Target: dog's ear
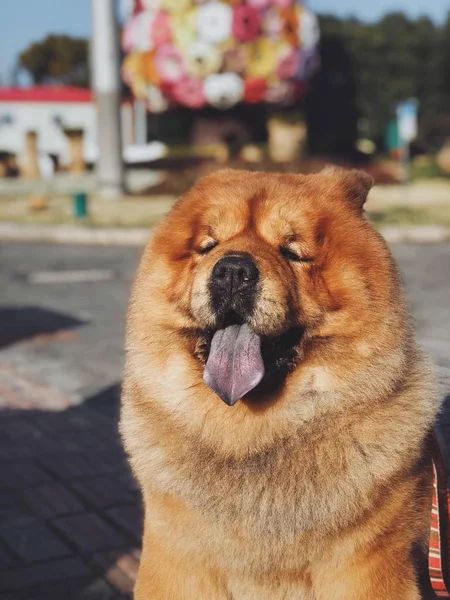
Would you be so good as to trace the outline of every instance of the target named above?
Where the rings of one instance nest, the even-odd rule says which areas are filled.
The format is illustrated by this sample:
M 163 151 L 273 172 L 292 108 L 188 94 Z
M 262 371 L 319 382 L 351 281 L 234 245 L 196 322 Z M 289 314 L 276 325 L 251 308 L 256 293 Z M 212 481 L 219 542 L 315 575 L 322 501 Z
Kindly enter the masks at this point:
M 346 195 L 351 203 L 361 212 L 367 198 L 368 194 L 374 183 L 374 181 L 372 177 L 363 171 L 354 169 L 350 170 L 333 166 L 327 166 L 320 172 L 333 180 L 343 187 Z

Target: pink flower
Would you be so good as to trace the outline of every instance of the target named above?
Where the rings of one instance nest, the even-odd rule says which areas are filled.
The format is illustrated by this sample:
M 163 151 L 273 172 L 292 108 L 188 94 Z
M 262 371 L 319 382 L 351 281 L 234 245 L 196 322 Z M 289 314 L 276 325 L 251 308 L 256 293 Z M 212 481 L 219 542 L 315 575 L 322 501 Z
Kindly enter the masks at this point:
M 234 73 L 241 74 L 245 71 L 246 65 L 246 57 L 241 47 L 237 47 L 224 52 L 224 72 L 230 71 Z
M 247 5 L 258 10 L 262 10 L 267 8 L 271 5 L 272 1 L 273 0 L 247 0 Z
M 291 7 L 294 2 L 294 0 L 273 0 L 273 4 L 278 7 L 281 8 L 287 8 Z
M 206 104 L 206 99 L 203 90 L 203 84 L 202 80 L 186 77 L 175 83 L 172 89 L 172 96 L 176 102 L 190 108 L 197 109 L 204 107 Z
M 301 59 L 301 53 L 295 49 L 291 49 L 281 57 L 278 64 L 276 68 L 276 72 L 277 76 L 281 79 L 289 79 L 295 76 L 298 72 L 300 67 Z
M 146 11 L 142 11 L 129 19 L 124 28 L 122 34 L 122 46 L 125 52 L 129 52 L 135 50 L 144 52 L 153 49 L 153 42 L 151 38 L 151 32 L 153 25 L 154 18 L 152 14 Z
M 136 30 L 136 21 L 135 17 L 128 20 L 124 27 L 122 31 L 121 41 L 123 50 L 127 53 L 133 50 L 135 46 Z
M 264 12 L 262 24 L 262 30 L 266 36 L 270 39 L 278 39 L 283 29 L 283 24 L 280 12 L 277 8 L 271 8 Z
M 296 87 L 292 81 L 285 81 L 287 80 L 279 82 L 279 83 L 269 87 L 266 94 L 266 102 L 273 103 L 283 105 L 287 105 L 292 103 L 295 99 Z
M 290 80 L 285 80 L 268 88 L 267 93 L 265 98 L 267 102 L 279 105 L 280 106 L 288 106 L 293 104 L 304 95 L 305 88 L 305 84 L 302 82 Z
M 248 42 L 254 40 L 257 36 L 260 30 L 260 16 L 257 10 L 249 6 L 238 6 L 233 9 L 232 35 L 238 42 Z
M 158 12 L 156 15 L 152 25 L 151 32 L 152 40 L 155 46 L 158 46 L 169 43 L 172 39 L 172 32 L 171 32 L 169 15 L 164 12 Z
M 168 84 L 175 84 L 183 78 L 185 74 L 183 59 L 181 55 L 175 47 L 170 44 L 164 44 L 157 49 L 155 59 L 155 68 L 162 80 L 164 82 Z

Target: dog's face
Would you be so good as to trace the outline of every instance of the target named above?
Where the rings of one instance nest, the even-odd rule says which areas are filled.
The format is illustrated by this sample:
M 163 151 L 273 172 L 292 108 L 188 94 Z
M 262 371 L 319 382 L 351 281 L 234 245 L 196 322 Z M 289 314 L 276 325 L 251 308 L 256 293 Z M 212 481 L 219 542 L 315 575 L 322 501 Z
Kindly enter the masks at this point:
M 278 381 L 301 362 L 309 348 L 336 336 L 348 339 L 380 314 L 388 293 L 391 264 L 384 244 L 362 216 L 362 205 L 371 186 L 371 178 L 362 172 L 330 169 L 318 175 L 305 176 L 224 171 L 202 179 L 174 208 L 156 233 L 147 267 L 152 275 L 154 284 L 166 304 L 164 319 L 171 315 L 175 327 L 194 337 L 197 342 L 191 351 L 204 365 L 204 381 L 230 406 L 245 395 L 257 395 L 261 382 Z

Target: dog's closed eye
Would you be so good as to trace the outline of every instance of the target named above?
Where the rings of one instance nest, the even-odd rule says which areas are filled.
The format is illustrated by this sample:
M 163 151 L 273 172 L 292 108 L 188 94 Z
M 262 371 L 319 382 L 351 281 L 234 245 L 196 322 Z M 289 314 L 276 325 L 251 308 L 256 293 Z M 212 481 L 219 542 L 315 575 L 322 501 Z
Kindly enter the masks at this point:
M 200 243 L 197 249 L 197 252 L 201 255 L 202 255 L 206 254 L 216 247 L 218 244 L 217 240 L 216 240 L 212 238 L 207 238 Z
M 282 256 L 288 260 L 292 262 L 298 262 L 309 263 L 314 261 L 314 257 L 304 256 L 299 254 L 290 248 L 284 246 L 280 246 L 279 251 Z

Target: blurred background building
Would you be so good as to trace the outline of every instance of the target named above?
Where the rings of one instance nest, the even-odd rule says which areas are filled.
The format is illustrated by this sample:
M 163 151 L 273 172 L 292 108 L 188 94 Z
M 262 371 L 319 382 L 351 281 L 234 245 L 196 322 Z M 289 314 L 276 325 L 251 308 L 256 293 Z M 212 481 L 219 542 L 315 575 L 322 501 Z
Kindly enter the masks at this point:
M 147 152 L 132 148 L 129 163 L 151 167 L 155 159 L 167 158 L 162 167 L 182 169 L 185 162 L 193 176 L 226 161 L 237 167 L 247 163 L 252 168 L 280 168 L 303 172 L 315 170 L 325 161 L 368 165 L 380 181 L 402 180 L 401 168 L 395 162 L 402 150 L 396 119 L 397 104 L 413 97 L 418 105 L 418 128 L 411 150 L 418 173 L 445 174 L 450 171 L 450 17 L 443 2 L 425 2 L 413 8 L 399 1 L 396 11 L 384 15 L 381 3 L 377 10 L 349 0 L 338 7 L 325 0 L 312 0 L 307 6 L 295 0 L 197 1 L 122 0 L 116 3 L 117 31 L 121 56 L 122 137 L 124 149 L 156 141 L 165 144 Z M 45 10 L 46 0 L 31 3 L 23 0 L 8 6 L 10 29 L 1 41 L 0 144 L 1 174 L 15 177 L 35 146 L 41 166 L 51 158 L 55 170 L 76 172 L 94 167 L 98 154 L 96 131 L 97 113 L 88 90 L 91 82 L 90 54 L 91 8 L 88 0 Z M 172 189 L 176 194 L 191 181 Z

